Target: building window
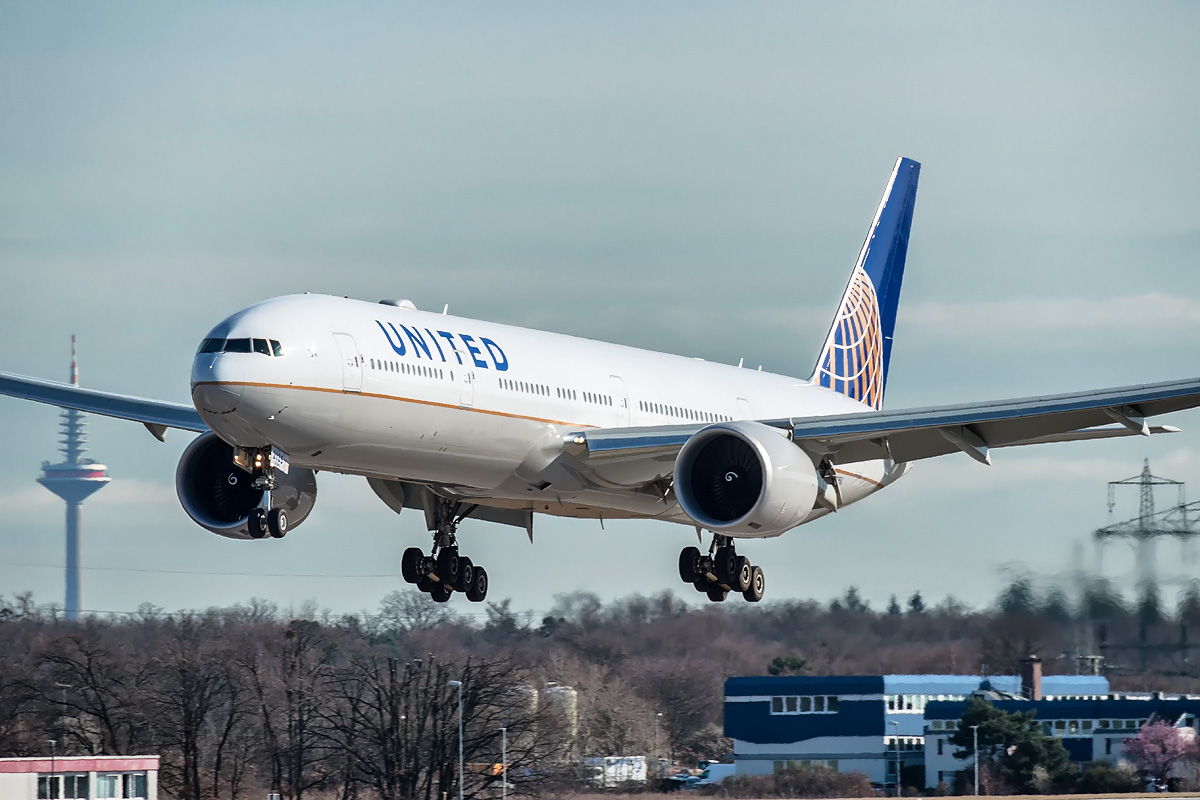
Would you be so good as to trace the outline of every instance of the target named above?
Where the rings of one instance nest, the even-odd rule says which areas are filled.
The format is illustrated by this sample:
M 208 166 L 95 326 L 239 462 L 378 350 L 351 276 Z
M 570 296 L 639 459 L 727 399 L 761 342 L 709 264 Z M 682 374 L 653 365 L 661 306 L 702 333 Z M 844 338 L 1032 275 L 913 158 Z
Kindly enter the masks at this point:
M 926 705 L 935 700 L 965 700 L 965 696 L 957 695 L 889 695 L 885 696 L 888 712 L 904 712 L 923 713 Z
M 61 776 L 38 776 L 37 795 L 38 800 L 56 800 L 61 797 Z
M 920 751 L 924 749 L 924 741 L 923 737 L 885 737 L 885 748 L 890 751 Z
M 937 740 L 937 753 L 939 756 L 944 754 L 944 748 L 945 740 L 940 737 Z
M 774 696 L 771 700 L 771 714 L 791 714 L 836 713 L 838 709 L 838 698 L 834 696 Z
M 82 799 L 86 800 L 89 796 L 88 789 L 88 774 L 64 775 L 64 792 L 63 797 L 72 800 Z
M 147 777 L 145 773 L 128 773 L 122 776 L 123 780 L 123 797 L 132 800 L 145 800 L 147 797 Z

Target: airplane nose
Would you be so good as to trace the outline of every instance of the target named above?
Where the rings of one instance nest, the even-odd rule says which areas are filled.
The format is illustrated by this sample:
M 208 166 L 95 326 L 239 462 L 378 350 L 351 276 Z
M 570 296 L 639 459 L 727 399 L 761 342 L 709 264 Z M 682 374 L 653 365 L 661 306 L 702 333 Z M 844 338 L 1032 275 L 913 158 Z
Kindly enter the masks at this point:
M 192 373 L 192 387 L 193 401 L 198 410 L 218 414 L 225 414 L 235 411 L 242 394 L 242 373 L 240 365 L 226 355 L 218 354 L 196 358 Z

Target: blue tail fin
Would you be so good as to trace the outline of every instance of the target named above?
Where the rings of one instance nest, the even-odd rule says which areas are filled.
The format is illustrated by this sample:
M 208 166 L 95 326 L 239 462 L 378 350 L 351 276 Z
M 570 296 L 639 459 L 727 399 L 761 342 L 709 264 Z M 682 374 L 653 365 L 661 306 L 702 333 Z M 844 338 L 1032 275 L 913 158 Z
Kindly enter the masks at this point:
M 920 168 L 919 162 L 900 157 L 896 164 L 815 367 L 812 381 L 877 409 L 882 407 Z

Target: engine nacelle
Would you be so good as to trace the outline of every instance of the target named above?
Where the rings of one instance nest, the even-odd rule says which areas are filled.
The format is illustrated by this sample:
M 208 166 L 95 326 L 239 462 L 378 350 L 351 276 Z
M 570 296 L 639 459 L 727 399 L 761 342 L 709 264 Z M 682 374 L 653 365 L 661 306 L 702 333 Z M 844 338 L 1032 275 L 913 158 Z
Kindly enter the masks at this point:
M 802 523 L 810 514 L 823 483 L 809 455 L 771 427 L 752 421 L 716 423 L 701 430 L 687 441 L 677 456 L 674 471 L 674 490 L 680 506 L 697 525 L 725 534 L 755 537 L 775 536 Z
M 232 447 L 210 432 L 197 437 L 185 450 L 178 464 L 176 475 L 176 490 L 183 509 L 197 524 L 216 534 L 237 539 L 251 539 L 247 523 L 250 513 L 262 500 L 262 491 L 252 486 L 252 476 L 234 464 Z M 311 470 L 292 467 L 288 474 L 277 473 L 273 501 L 274 506 L 287 509 L 289 529 L 301 524 L 313 508 L 317 490 L 315 476 Z

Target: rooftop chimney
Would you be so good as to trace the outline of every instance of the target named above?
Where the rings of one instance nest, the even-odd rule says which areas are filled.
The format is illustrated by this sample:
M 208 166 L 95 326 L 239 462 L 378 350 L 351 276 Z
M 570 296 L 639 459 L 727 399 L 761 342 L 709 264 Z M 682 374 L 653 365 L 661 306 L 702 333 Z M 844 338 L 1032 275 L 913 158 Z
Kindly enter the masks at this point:
M 1042 663 L 1036 655 L 1031 655 L 1021 662 L 1021 693 L 1023 697 L 1030 700 L 1039 701 L 1043 699 L 1042 686 Z

